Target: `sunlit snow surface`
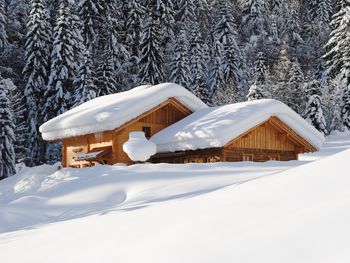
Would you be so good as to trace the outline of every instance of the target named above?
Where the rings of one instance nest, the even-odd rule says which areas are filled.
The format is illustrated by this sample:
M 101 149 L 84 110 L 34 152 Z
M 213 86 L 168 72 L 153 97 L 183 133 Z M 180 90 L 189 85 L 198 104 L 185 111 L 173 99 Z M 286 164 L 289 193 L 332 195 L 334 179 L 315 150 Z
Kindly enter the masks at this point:
M 321 152 L 301 156 L 300 161 L 256 163 L 247 162 L 231 163 L 171 165 L 162 164 L 100 166 L 92 168 L 57 170 L 56 166 L 43 166 L 23 169 L 18 175 L 0 182 L 0 257 L 2 262 L 163 262 L 277 262 L 328 262 L 350 262 L 350 174 L 347 169 L 350 158 L 350 135 L 338 135 L 328 138 Z

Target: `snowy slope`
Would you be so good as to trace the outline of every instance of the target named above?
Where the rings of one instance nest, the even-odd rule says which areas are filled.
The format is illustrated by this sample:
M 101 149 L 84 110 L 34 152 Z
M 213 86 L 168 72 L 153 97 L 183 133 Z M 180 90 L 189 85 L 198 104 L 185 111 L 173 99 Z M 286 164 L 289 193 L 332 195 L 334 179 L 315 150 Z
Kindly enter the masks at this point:
M 46 166 L 23 170 L 18 177 L 12 177 L 0 183 L 0 224 L 2 233 L 0 237 L 0 256 L 7 262 L 210 262 L 338 262 L 350 262 L 350 252 L 348 248 L 350 236 L 350 195 L 348 189 L 350 178 L 344 168 L 350 157 L 350 136 L 328 138 L 325 147 L 321 152 L 303 156 L 302 161 L 257 163 L 233 163 L 173 165 L 147 165 L 100 167 L 89 169 L 66 169 L 54 172 L 55 167 Z

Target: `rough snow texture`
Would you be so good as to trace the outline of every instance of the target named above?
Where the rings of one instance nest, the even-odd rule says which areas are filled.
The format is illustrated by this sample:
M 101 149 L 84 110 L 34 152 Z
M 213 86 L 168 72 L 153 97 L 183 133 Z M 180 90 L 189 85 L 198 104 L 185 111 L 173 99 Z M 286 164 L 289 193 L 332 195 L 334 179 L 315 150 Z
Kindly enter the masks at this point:
M 208 108 L 208 106 L 183 87 L 172 83 L 165 83 L 153 86 L 146 85 L 137 87 L 128 91 L 100 97 L 87 102 L 47 122 L 40 127 L 43 139 L 48 140 L 54 140 L 81 135 L 111 130 L 116 128 L 158 105 L 170 98 L 175 98 L 194 112 L 200 109 Z
M 305 120 L 283 103 L 272 99 L 258 100 L 203 109 L 194 113 L 178 122 L 154 135 L 151 140 L 156 143 L 158 152 L 169 152 L 187 150 L 192 150 L 216 147 L 222 147 L 231 140 L 273 116 L 277 117 L 310 143 L 316 148 L 319 149 L 324 141 L 324 136 Z

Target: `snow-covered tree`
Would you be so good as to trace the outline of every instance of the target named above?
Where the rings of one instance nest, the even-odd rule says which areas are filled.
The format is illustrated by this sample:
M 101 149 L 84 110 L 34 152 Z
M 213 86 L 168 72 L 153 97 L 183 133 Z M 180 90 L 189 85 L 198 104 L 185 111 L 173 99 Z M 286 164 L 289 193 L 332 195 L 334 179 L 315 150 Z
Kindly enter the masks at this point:
M 28 134 L 26 144 L 28 151 L 27 164 L 30 165 L 40 164 L 41 154 L 40 146 L 44 146 L 42 140 L 38 133 L 38 129 L 42 122 L 40 113 L 43 108 L 43 101 L 42 101 L 46 86 L 49 68 L 49 64 L 51 43 L 51 37 L 50 26 L 48 22 L 48 15 L 43 0 L 31 0 L 31 9 L 28 20 L 27 27 L 25 62 L 25 66 L 23 70 L 23 76 L 26 84 L 24 91 L 26 102 L 28 118 Z
M 195 18 L 195 5 L 194 0 L 179 0 L 178 5 L 178 12 L 176 15 L 177 21 L 182 24 L 180 25 L 185 28 L 188 29 L 190 28 L 185 26 L 190 26 Z
M 252 100 L 256 100 L 263 99 L 265 97 L 262 88 L 263 87 L 256 84 L 254 84 L 249 88 L 249 92 L 247 96 L 248 101 Z
M 350 130 L 350 85 L 346 85 L 346 83 L 343 83 L 344 86 L 343 87 L 341 97 L 340 112 L 343 126 L 347 129 Z
M 163 65 L 164 61 L 164 57 L 163 52 L 161 47 L 161 43 L 162 39 L 159 33 L 161 28 L 159 22 L 159 17 L 156 16 L 154 11 L 151 10 L 149 15 L 144 22 L 141 41 L 139 49 L 140 51 L 139 59 L 140 69 L 139 78 L 141 83 L 146 84 L 156 84 L 162 82 L 164 78 Z
M 118 92 L 117 85 L 117 84 L 114 77 L 113 71 L 113 64 L 112 60 L 108 55 L 108 53 L 106 53 L 101 60 L 96 72 L 97 76 L 96 84 L 97 90 L 97 96 L 102 96 L 112 94 Z
M 140 44 L 142 27 L 143 22 L 146 10 L 144 6 L 141 4 L 141 0 L 132 0 L 128 1 L 128 10 L 126 22 L 126 28 L 127 40 L 129 43 L 131 55 L 135 57 L 138 57 L 138 48 Z
M 71 6 L 66 0 L 61 1 L 57 23 L 54 29 L 54 36 L 53 49 L 51 55 L 51 69 L 47 88 L 44 96 L 46 100 L 45 103 L 44 120 L 47 120 L 58 115 L 63 113 L 71 107 L 73 101 L 72 96 L 73 91 L 72 88 L 73 80 L 77 72 L 76 49 L 80 47 L 80 42 L 77 38 L 75 24 L 75 20 Z
M 172 61 L 170 65 L 170 74 L 171 72 L 170 79 L 171 81 L 180 85 L 184 87 L 189 88 L 190 80 L 190 73 L 189 58 L 188 53 L 189 45 L 186 32 L 183 30 L 181 30 L 178 37 L 175 42 L 174 47 L 174 49 L 172 57 Z
M 193 28 L 191 43 L 190 46 L 190 67 L 192 83 L 190 88 L 194 94 L 200 96 L 203 101 L 208 102 L 210 95 L 206 81 L 207 76 L 206 67 L 206 62 L 209 58 L 208 52 L 208 48 L 201 34 L 198 29 L 198 25 Z
M 5 0 L 0 0 L 0 50 L 3 50 L 8 44 L 8 38 L 6 30 L 6 26 L 7 20 L 6 22 L 5 7 Z
M 223 58 L 223 46 L 221 42 L 217 40 L 214 44 L 213 65 L 211 69 L 210 79 L 209 80 L 210 86 L 210 90 L 212 99 L 211 103 L 214 105 L 218 105 L 222 103 L 216 99 L 218 99 L 216 96 L 218 95 L 217 91 L 224 90 L 225 88 L 225 84 L 224 79 L 222 62 Z
M 78 75 L 73 84 L 75 92 L 74 97 L 74 106 L 77 106 L 96 97 L 97 95 L 97 89 L 95 85 L 95 74 L 93 71 L 93 67 L 92 60 L 90 52 L 86 49 L 83 55 L 83 58 L 80 63 Z
M 15 122 L 12 110 L 11 109 L 11 103 L 8 97 L 8 95 L 5 89 L 6 86 L 1 76 L 0 77 L 0 161 L 0 180 L 12 175 L 15 173 L 15 158 L 14 143 L 15 139 L 14 128 L 15 130 L 14 122 Z
M 248 38 L 253 35 L 257 36 L 266 34 L 266 19 L 268 14 L 269 6 L 269 2 L 265 0 L 248 0 L 244 1 L 242 21 L 241 26 L 246 37 Z
M 97 43 L 98 33 L 99 29 L 101 25 L 101 17 L 103 12 L 103 8 L 100 0 L 80 0 L 78 6 L 79 16 L 82 22 L 82 32 L 81 34 L 84 39 L 85 45 L 90 52 L 92 51 L 92 47 Z
M 346 52 L 347 48 L 350 44 L 350 37 L 348 33 L 348 29 L 350 25 L 350 3 L 346 0 L 339 0 L 339 10 L 333 17 L 330 25 L 332 29 L 329 40 L 325 46 L 327 53 L 322 57 L 325 59 L 327 68 L 326 69 L 326 74 L 334 78 L 339 75 L 341 69 L 344 65 L 345 57 L 350 56 Z
M 311 124 L 318 130 L 325 135 L 328 134 L 326 122 L 323 114 L 322 105 L 322 96 L 321 89 L 319 81 L 315 80 L 313 80 L 308 83 L 307 84 L 305 89 L 308 97 L 308 100 L 305 113 L 304 115 L 307 121 Z
M 240 49 L 238 45 L 236 40 L 237 34 L 235 27 L 234 20 L 232 13 L 233 8 L 231 2 L 227 0 L 223 0 L 225 1 L 220 2 L 217 8 L 216 15 L 216 19 L 214 31 L 214 39 L 222 44 L 223 49 L 222 53 L 223 75 L 226 86 L 232 86 L 232 90 L 234 90 L 234 94 L 228 94 L 228 96 L 232 96 L 234 102 L 238 97 L 237 91 L 239 86 L 242 79 L 242 65 L 243 57 Z
M 292 8 L 287 20 L 286 21 L 285 30 L 283 33 L 284 39 L 289 45 L 291 47 L 295 49 L 300 45 L 303 41 L 301 34 L 301 26 L 300 15 L 300 11 L 298 11 L 297 7 L 293 8 Z
M 304 113 L 305 105 L 305 99 L 304 82 L 304 78 L 303 73 L 300 67 L 300 65 L 297 61 L 293 61 L 291 66 L 287 88 L 287 92 L 285 92 L 283 101 L 295 111 L 300 114 Z

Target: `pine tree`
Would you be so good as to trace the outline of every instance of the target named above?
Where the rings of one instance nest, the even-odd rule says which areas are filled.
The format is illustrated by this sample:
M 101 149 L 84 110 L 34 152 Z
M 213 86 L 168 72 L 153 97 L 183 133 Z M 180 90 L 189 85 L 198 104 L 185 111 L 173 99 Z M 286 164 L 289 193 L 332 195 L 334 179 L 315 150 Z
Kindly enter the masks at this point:
M 118 92 L 117 85 L 117 84 L 114 78 L 113 69 L 113 64 L 112 60 L 108 54 L 110 53 L 106 52 L 104 56 L 102 58 L 96 72 L 97 76 L 96 87 L 97 85 L 97 97 L 112 94 Z
M 192 28 L 188 27 L 192 24 L 193 19 L 196 17 L 195 14 L 195 7 L 194 0 L 180 0 L 178 4 L 178 6 L 179 4 L 177 16 L 176 14 L 177 20 L 182 25 L 180 26 L 184 29 L 190 30 Z
M 318 130 L 325 135 L 328 134 L 326 122 L 323 114 L 322 105 L 322 95 L 321 91 L 320 84 L 317 80 L 313 80 L 306 85 L 306 93 L 308 97 L 308 102 L 306 108 L 305 114 L 304 114 L 307 121 L 311 124 Z
M 263 99 L 264 97 L 263 91 L 261 87 L 262 86 L 259 86 L 255 84 L 251 85 L 251 86 L 249 90 L 249 92 L 247 96 L 248 101 L 255 100 Z
M 317 13 L 317 20 L 323 24 L 324 25 L 328 25 L 331 19 L 331 18 L 333 11 L 333 1 L 331 0 L 318 0 Z
M 0 50 L 3 50 L 8 44 L 8 38 L 6 30 L 6 26 L 7 22 L 5 12 L 5 0 L 0 0 Z
M 170 67 L 170 74 L 171 72 L 170 79 L 171 81 L 180 85 L 184 87 L 189 88 L 190 82 L 190 72 L 188 52 L 189 45 L 186 33 L 184 30 L 181 30 L 178 37 L 174 45 L 174 49 L 172 59 L 173 57 Z
M 284 98 L 284 102 L 289 106 L 295 111 L 300 114 L 304 113 L 305 103 L 304 78 L 303 73 L 300 67 L 300 64 L 296 61 L 294 61 L 291 66 L 287 88 L 287 92 L 285 94 Z
M 286 21 L 285 30 L 283 34 L 284 36 L 285 41 L 289 44 L 289 46 L 295 49 L 301 44 L 303 43 L 303 40 L 301 36 L 301 26 L 300 15 L 300 11 L 298 11 L 298 7 L 293 7 L 295 8 L 292 8 L 287 20 Z
M 344 85 L 342 90 L 341 99 L 340 111 L 342 123 L 344 127 L 348 130 L 350 130 L 350 85 L 347 85 L 346 83 L 342 84 Z
M 93 46 L 97 44 L 98 39 L 98 35 L 99 29 L 101 25 L 101 16 L 103 12 L 103 8 L 100 0 L 80 0 L 78 6 L 78 10 L 79 16 L 82 22 L 82 32 L 81 34 L 83 38 L 85 43 L 84 43 L 88 50 L 92 53 Z
M 246 38 L 248 38 L 252 35 L 258 36 L 266 34 L 266 27 L 267 15 L 269 10 L 269 6 L 268 1 L 264 0 L 248 0 L 244 2 L 242 14 L 243 14 L 242 18 L 242 22 L 241 26 Z
M 95 74 L 92 70 L 93 68 L 92 59 L 89 51 L 86 49 L 83 55 L 83 59 L 82 59 L 79 67 L 79 71 L 78 75 L 73 84 L 75 88 L 74 101 L 74 106 L 77 106 L 96 97 L 97 93 L 97 89 L 95 85 L 95 77 L 94 79 Z
M 331 23 L 332 30 L 329 40 L 325 46 L 327 53 L 322 57 L 325 59 L 327 68 L 326 69 L 326 74 L 334 78 L 338 76 L 341 70 L 344 65 L 344 57 L 349 56 L 344 52 L 350 44 L 350 38 L 348 35 L 348 28 L 350 24 L 349 18 L 350 12 L 350 3 L 346 0 L 339 0 L 339 10 L 333 17 Z
M 15 130 L 13 113 L 11 110 L 10 101 L 6 92 L 4 80 L 0 76 L 0 161 L 0 180 L 10 176 L 15 173 L 15 156 L 14 145 L 15 139 L 14 128 Z
M 217 90 L 218 91 L 226 89 L 225 88 L 224 76 L 222 64 L 223 56 L 223 46 L 220 41 L 217 40 L 214 44 L 214 50 L 213 67 L 211 68 L 210 81 L 211 103 L 214 105 L 220 105 L 221 101 L 217 98 L 218 94 Z
M 203 101 L 207 102 L 210 100 L 210 96 L 208 88 L 206 84 L 207 72 L 205 71 L 206 67 L 206 62 L 209 58 L 208 53 L 208 48 L 205 43 L 201 34 L 198 29 L 198 25 L 196 25 L 193 30 L 192 34 L 192 38 L 190 48 L 190 67 L 192 82 L 190 88 L 194 94 L 200 97 Z
M 140 0 L 131 0 L 129 1 L 128 2 L 128 12 L 126 22 L 126 32 L 127 36 L 126 38 L 127 40 L 130 44 L 131 49 L 130 47 L 131 56 L 136 57 L 138 57 L 138 48 L 140 44 L 141 38 L 141 34 L 143 21 L 146 11 L 145 7 L 142 5 Z
M 51 118 L 63 113 L 71 107 L 73 101 L 72 96 L 73 91 L 72 88 L 72 83 L 77 71 L 76 52 L 76 48 L 80 48 L 81 42 L 77 40 L 75 24 L 74 18 L 71 12 L 72 10 L 71 6 L 66 0 L 62 0 L 59 10 L 59 14 L 57 24 L 54 29 L 54 36 L 53 49 L 51 55 L 51 69 L 47 89 L 45 93 L 45 107 L 44 114 L 45 112 L 44 120 L 48 120 Z
M 233 101 L 237 101 L 239 96 L 238 95 L 238 90 L 240 83 L 242 79 L 242 70 L 241 72 L 243 58 L 240 50 L 237 43 L 236 39 L 237 33 L 235 28 L 234 19 L 232 12 L 233 8 L 231 2 L 225 0 L 220 2 L 217 8 L 216 15 L 216 21 L 214 31 L 214 39 L 218 41 L 222 44 L 223 50 L 222 54 L 223 74 L 224 80 L 226 86 L 232 86 L 233 94 L 227 94 L 233 98 L 232 102 Z
M 256 60 L 254 63 L 254 82 L 258 84 L 262 84 L 265 82 L 266 78 L 266 72 L 267 72 L 265 56 L 263 52 L 259 52 L 257 56 Z
M 154 8 L 149 11 L 151 12 L 144 23 L 142 31 L 142 35 L 140 47 L 139 63 L 141 68 L 139 75 L 140 83 L 145 84 L 157 84 L 163 81 L 164 77 L 163 67 L 164 59 L 163 51 L 161 47 L 162 40 L 159 33 L 161 29 L 159 19 L 157 16 L 156 11 Z
M 26 143 L 26 148 L 28 149 L 27 164 L 30 165 L 36 165 L 40 163 L 41 155 L 41 148 L 44 144 L 38 132 L 38 128 L 42 123 L 41 117 L 39 113 L 42 112 L 43 107 L 43 103 L 42 99 L 45 91 L 49 67 L 50 45 L 50 26 L 48 23 L 48 15 L 43 0 L 31 0 L 31 6 L 32 6 L 27 24 L 26 49 L 25 59 L 26 63 L 22 73 L 26 84 L 24 91 L 28 113 L 28 137 Z

